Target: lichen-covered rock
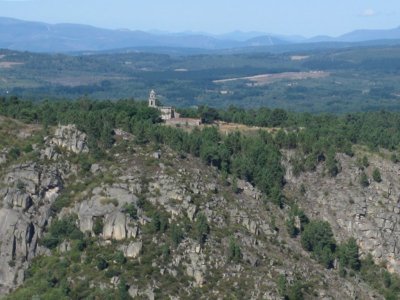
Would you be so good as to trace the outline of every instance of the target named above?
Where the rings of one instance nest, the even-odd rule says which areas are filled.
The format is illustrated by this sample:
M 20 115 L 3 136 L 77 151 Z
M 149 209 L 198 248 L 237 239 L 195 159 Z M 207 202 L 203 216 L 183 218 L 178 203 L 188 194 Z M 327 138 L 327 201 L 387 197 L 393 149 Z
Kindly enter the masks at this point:
M 143 246 L 143 245 L 142 241 L 138 241 L 136 242 L 132 242 L 128 244 L 130 245 L 125 245 L 121 246 L 120 250 L 124 253 L 124 256 L 128 258 L 137 258 L 140 254 L 142 250 Z
M 0 247 L 0 277 L 1 287 L 2 292 L 12 289 L 16 283 L 21 283 L 23 279 L 23 273 L 19 272 L 20 269 L 26 268 L 25 261 L 33 258 L 36 245 L 34 240 L 35 232 L 35 228 L 31 221 L 23 214 L 14 210 L 4 208 L 0 210 L 0 236 L 1 240 Z
M 71 125 L 64 126 L 59 126 L 56 130 L 54 134 L 53 142 L 57 145 L 65 148 L 75 153 L 85 153 L 89 152 L 87 144 L 87 138 L 86 134 L 81 132 L 77 129 L 75 125 Z
M 98 187 L 93 189 L 91 198 L 76 204 L 74 208 L 68 213 L 75 213 L 78 215 L 80 231 L 85 232 L 92 232 L 93 230 L 94 219 L 99 217 L 103 219 L 103 231 L 102 235 L 104 239 L 110 239 L 121 240 L 132 237 L 136 237 L 137 233 L 137 227 L 131 224 L 130 220 L 123 211 L 124 206 L 127 204 L 131 204 L 135 205 L 137 201 L 137 197 L 131 192 L 127 186 L 123 186 L 119 185 L 106 186 L 102 188 Z
M 10 189 L 5 189 L 5 193 L 3 196 L 3 204 L 7 207 L 9 208 L 27 210 L 32 204 L 32 199 L 30 195 L 24 191 L 12 188 L 8 188 Z
M 7 187 L 0 190 L 0 194 L 3 206 L 0 210 L 0 294 L 3 294 L 21 284 L 24 278 L 24 272 L 28 266 L 30 261 L 39 253 L 45 253 L 44 249 L 38 245 L 38 238 L 42 234 L 44 227 L 48 224 L 50 217 L 50 209 L 51 205 L 58 195 L 58 191 L 63 187 L 60 171 L 62 167 L 58 165 L 54 165 L 40 166 L 35 163 L 27 163 L 13 166 L 12 165 L 3 177 L 3 183 Z
M 373 168 L 381 169 L 382 183 L 372 181 L 368 187 L 363 187 L 359 184 L 360 170 L 356 162 L 356 157 L 350 157 L 339 153 L 336 158 L 341 166 L 342 171 L 335 177 L 324 176 L 324 166 L 320 165 L 315 172 L 304 173 L 297 177 L 291 176 L 291 168 L 288 164 L 286 180 L 286 191 L 298 191 L 301 184 L 306 187 L 306 192 L 302 200 L 298 203 L 311 218 L 318 218 L 328 221 L 331 225 L 336 237 L 341 241 L 351 237 L 356 238 L 363 254 L 371 253 L 376 262 L 386 262 L 389 270 L 400 274 L 400 216 L 398 212 L 398 198 L 400 194 L 400 187 L 398 183 L 398 166 L 378 156 L 370 156 L 369 161 L 370 166 L 365 171 L 371 178 Z
M 75 125 L 70 124 L 63 126 L 61 125 L 57 127 L 53 136 L 48 140 L 48 144 L 50 148 L 45 151 L 45 156 L 51 159 L 54 154 L 54 146 L 60 147 L 77 154 L 82 153 L 86 153 L 90 151 L 87 144 L 87 138 L 86 134 L 78 130 Z
M 126 226 L 126 215 L 120 212 L 114 212 L 114 213 L 107 215 L 104 221 L 103 233 L 103 237 L 104 239 L 108 239 L 121 240 L 126 239 L 127 235 Z

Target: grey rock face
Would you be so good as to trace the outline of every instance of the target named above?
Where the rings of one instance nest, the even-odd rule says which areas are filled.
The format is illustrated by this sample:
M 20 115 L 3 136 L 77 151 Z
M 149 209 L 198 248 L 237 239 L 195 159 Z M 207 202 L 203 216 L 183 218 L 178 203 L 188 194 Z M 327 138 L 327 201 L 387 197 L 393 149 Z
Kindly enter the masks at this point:
M 136 242 L 132 242 L 128 245 L 126 245 L 122 246 L 120 250 L 123 251 L 125 257 L 130 258 L 135 258 L 139 256 L 142 250 L 143 246 L 143 245 L 142 241 L 138 241 Z
M 87 144 L 86 135 L 78 130 L 75 125 L 59 126 L 56 130 L 52 142 L 57 145 L 61 147 L 65 148 L 75 153 L 85 153 L 89 152 Z
M 26 216 L 19 212 L 8 209 L 0 209 L 0 232 L 1 236 L 0 257 L 0 281 L 2 285 L 1 291 L 4 292 L 11 288 L 15 285 L 15 282 L 20 283 L 23 281 L 23 272 L 21 277 L 20 269 L 24 268 L 24 264 L 25 260 L 31 259 L 34 254 L 36 245 L 34 239 L 35 231 L 34 226 Z
M 87 138 L 86 134 L 78 130 L 75 125 L 71 125 L 61 126 L 61 125 L 57 127 L 53 136 L 46 139 L 47 146 L 42 153 L 42 158 L 54 159 L 58 159 L 60 156 L 58 152 L 56 151 L 56 147 L 60 147 L 77 154 L 82 153 L 88 153 L 89 149 L 87 145 Z
M 7 160 L 6 154 L 4 153 L 0 153 L 0 165 L 6 162 Z
M 360 170 L 356 163 L 356 157 L 352 158 L 340 153 L 337 158 L 343 169 L 335 178 L 331 178 L 327 175 L 323 175 L 324 171 L 323 165 L 319 166 L 315 172 L 302 174 L 297 178 L 291 175 L 290 168 L 286 177 L 288 183 L 286 187 L 287 191 L 298 191 L 300 185 L 305 184 L 307 192 L 299 203 L 309 216 L 329 221 L 334 231 L 335 235 L 340 241 L 352 237 L 356 238 L 363 253 L 371 253 L 377 263 L 386 261 L 389 270 L 400 273 L 400 218 L 398 206 L 398 198 L 400 194 L 400 186 L 398 182 L 398 166 L 377 156 L 369 157 L 370 165 L 365 171 L 368 177 L 372 179 L 372 170 L 377 167 L 380 171 L 383 179 L 381 183 L 371 181 L 369 187 L 362 187 L 359 183 Z
M 62 181 L 59 167 L 55 165 L 43 166 L 39 166 L 34 163 L 25 163 L 27 164 L 17 165 L 10 168 L 3 178 L 3 184 L 8 187 L 0 189 L 0 195 L 3 205 L 0 211 L 0 294 L 6 293 L 10 290 L 21 284 L 24 278 L 24 271 L 28 266 L 30 260 L 40 253 L 45 251 L 37 243 L 38 237 L 42 235 L 43 230 L 49 220 L 50 214 L 50 207 L 57 196 L 59 191 L 62 187 Z
M 71 212 L 77 214 L 79 219 L 79 224 L 81 232 L 92 232 L 93 229 L 94 219 L 99 217 L 103 219 L 103 238 L 106 239 L 123 240 L 132 237 L 136 237 L 137 233 L 137 227 L 132 226 L 130 218 L 122 211 L 125 204 L 134 204 L 137 202 L 137 198 L 127 187 L 123 187 L 116 185 L 101 188 L 99 187 L 92 191 L 92 196 L 89 200 L 85 200 L 75 206 Z

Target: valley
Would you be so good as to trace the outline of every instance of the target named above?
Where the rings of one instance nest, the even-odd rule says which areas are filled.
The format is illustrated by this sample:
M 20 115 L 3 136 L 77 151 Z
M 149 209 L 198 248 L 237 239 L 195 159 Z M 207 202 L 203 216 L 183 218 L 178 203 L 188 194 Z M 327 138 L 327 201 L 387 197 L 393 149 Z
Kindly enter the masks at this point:
M 39 100 L 47 98 L 58 99 L 75 99 L 85 97 L 96 99 L 147 99 L 149 90 L 156 89 L 162 103 L 182 108 L 204 106 L 223 108 L 233 105 L 241 108 L 256 109 L 260 107 L 281 108 L 292 111 L 317 113 L 326 112 L 338 114 L 347 112 L 368 111 L 380 109 L 399 110 L 398 99 L 396 95 L 400 93 L 398 83 L 399 55 L 398 46 L 380 46 L 327 50 L 306 50 L 284 53 L 256 53 L 183 55 L 131 52 L 126 53 L 79 55 L 25 53 L 1 49 L 1 67 L 0 95 L 14 95 L 24 98 Z

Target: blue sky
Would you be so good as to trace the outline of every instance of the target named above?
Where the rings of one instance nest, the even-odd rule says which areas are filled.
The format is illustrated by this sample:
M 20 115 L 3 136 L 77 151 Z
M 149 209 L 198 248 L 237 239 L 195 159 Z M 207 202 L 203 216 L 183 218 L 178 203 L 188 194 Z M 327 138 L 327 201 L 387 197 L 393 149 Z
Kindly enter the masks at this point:
M 236 30 L 247 31 L 259 31 L 280 34 L 297 34 L 309 37 L 316 35 L 325 34 L 335 36 L 357 29 L 384 29 L 398 27 L 400 23 L 400 0 L 246 0 L 199 0 L 195 1 L 187 0 L 87 0 L 0 0 L 0 16 L 53 23 L 58 23 L 62 22 L 88 24 L 108 28 L 125 28 L 143 30 L 159 30 L 175 32 L 190 31 L 197 31 L 213 33 L 223 33 Z

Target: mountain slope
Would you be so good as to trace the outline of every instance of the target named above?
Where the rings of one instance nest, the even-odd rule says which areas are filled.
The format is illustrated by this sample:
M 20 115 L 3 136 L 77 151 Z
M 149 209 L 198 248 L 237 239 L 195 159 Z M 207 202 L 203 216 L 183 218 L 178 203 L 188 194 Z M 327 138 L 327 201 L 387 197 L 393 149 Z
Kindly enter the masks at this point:
M 3 293 L 18 286 L 6 299 L 22 299 L 36 295 L 45 298 L 113 298 L 117 295 L 122 298 L 138 297 L 146 299 L 162 298 L 215 299 L 226 297 L 244 299 L 278 299 L 285 295 L 292 297 L 347 299 L 354 297 L 361 299 L 382 298 L 364 283 L 350 277 L 344 278 L 318 264 L 302 248 L 298 240 L 290 238 L 285 229 L 286 212 L 271 204 L 265 204 L 262 193 L 246 182 L 238 181 L 240 192 L 236 192 L 214 168 L 207 167 L 198 159 L 189 156 L 185 157 L 164 146 L 155 156 L 151 144 L 143 146 L 131 143 L 133 136 L 117 130 L 116 143 L 107 159 L 98 161 L 89 168 L 84 162 L 92 150 L 87 147 L 86 135 L 78 131 L 74 125 L 53 128 L 43 144 L 35 144 L 31 157 L 42 157 L 34 162 L 26 155 L 24 163 L 16 163 L 8 157 L 3 168 L 1 193 L 7 192 L 0 213 L 16 216 L 12 218 L 2 218 L 0 229 L 3 241 L 0 262 L 5 272 L 0 273 Z M 18 123 L 19 129 L 27 137 L 31 126 Z M 35 127 L 34 135 L 40 133 L 40 127 Z M 3 118 L 4 122 L 15 122 Z

